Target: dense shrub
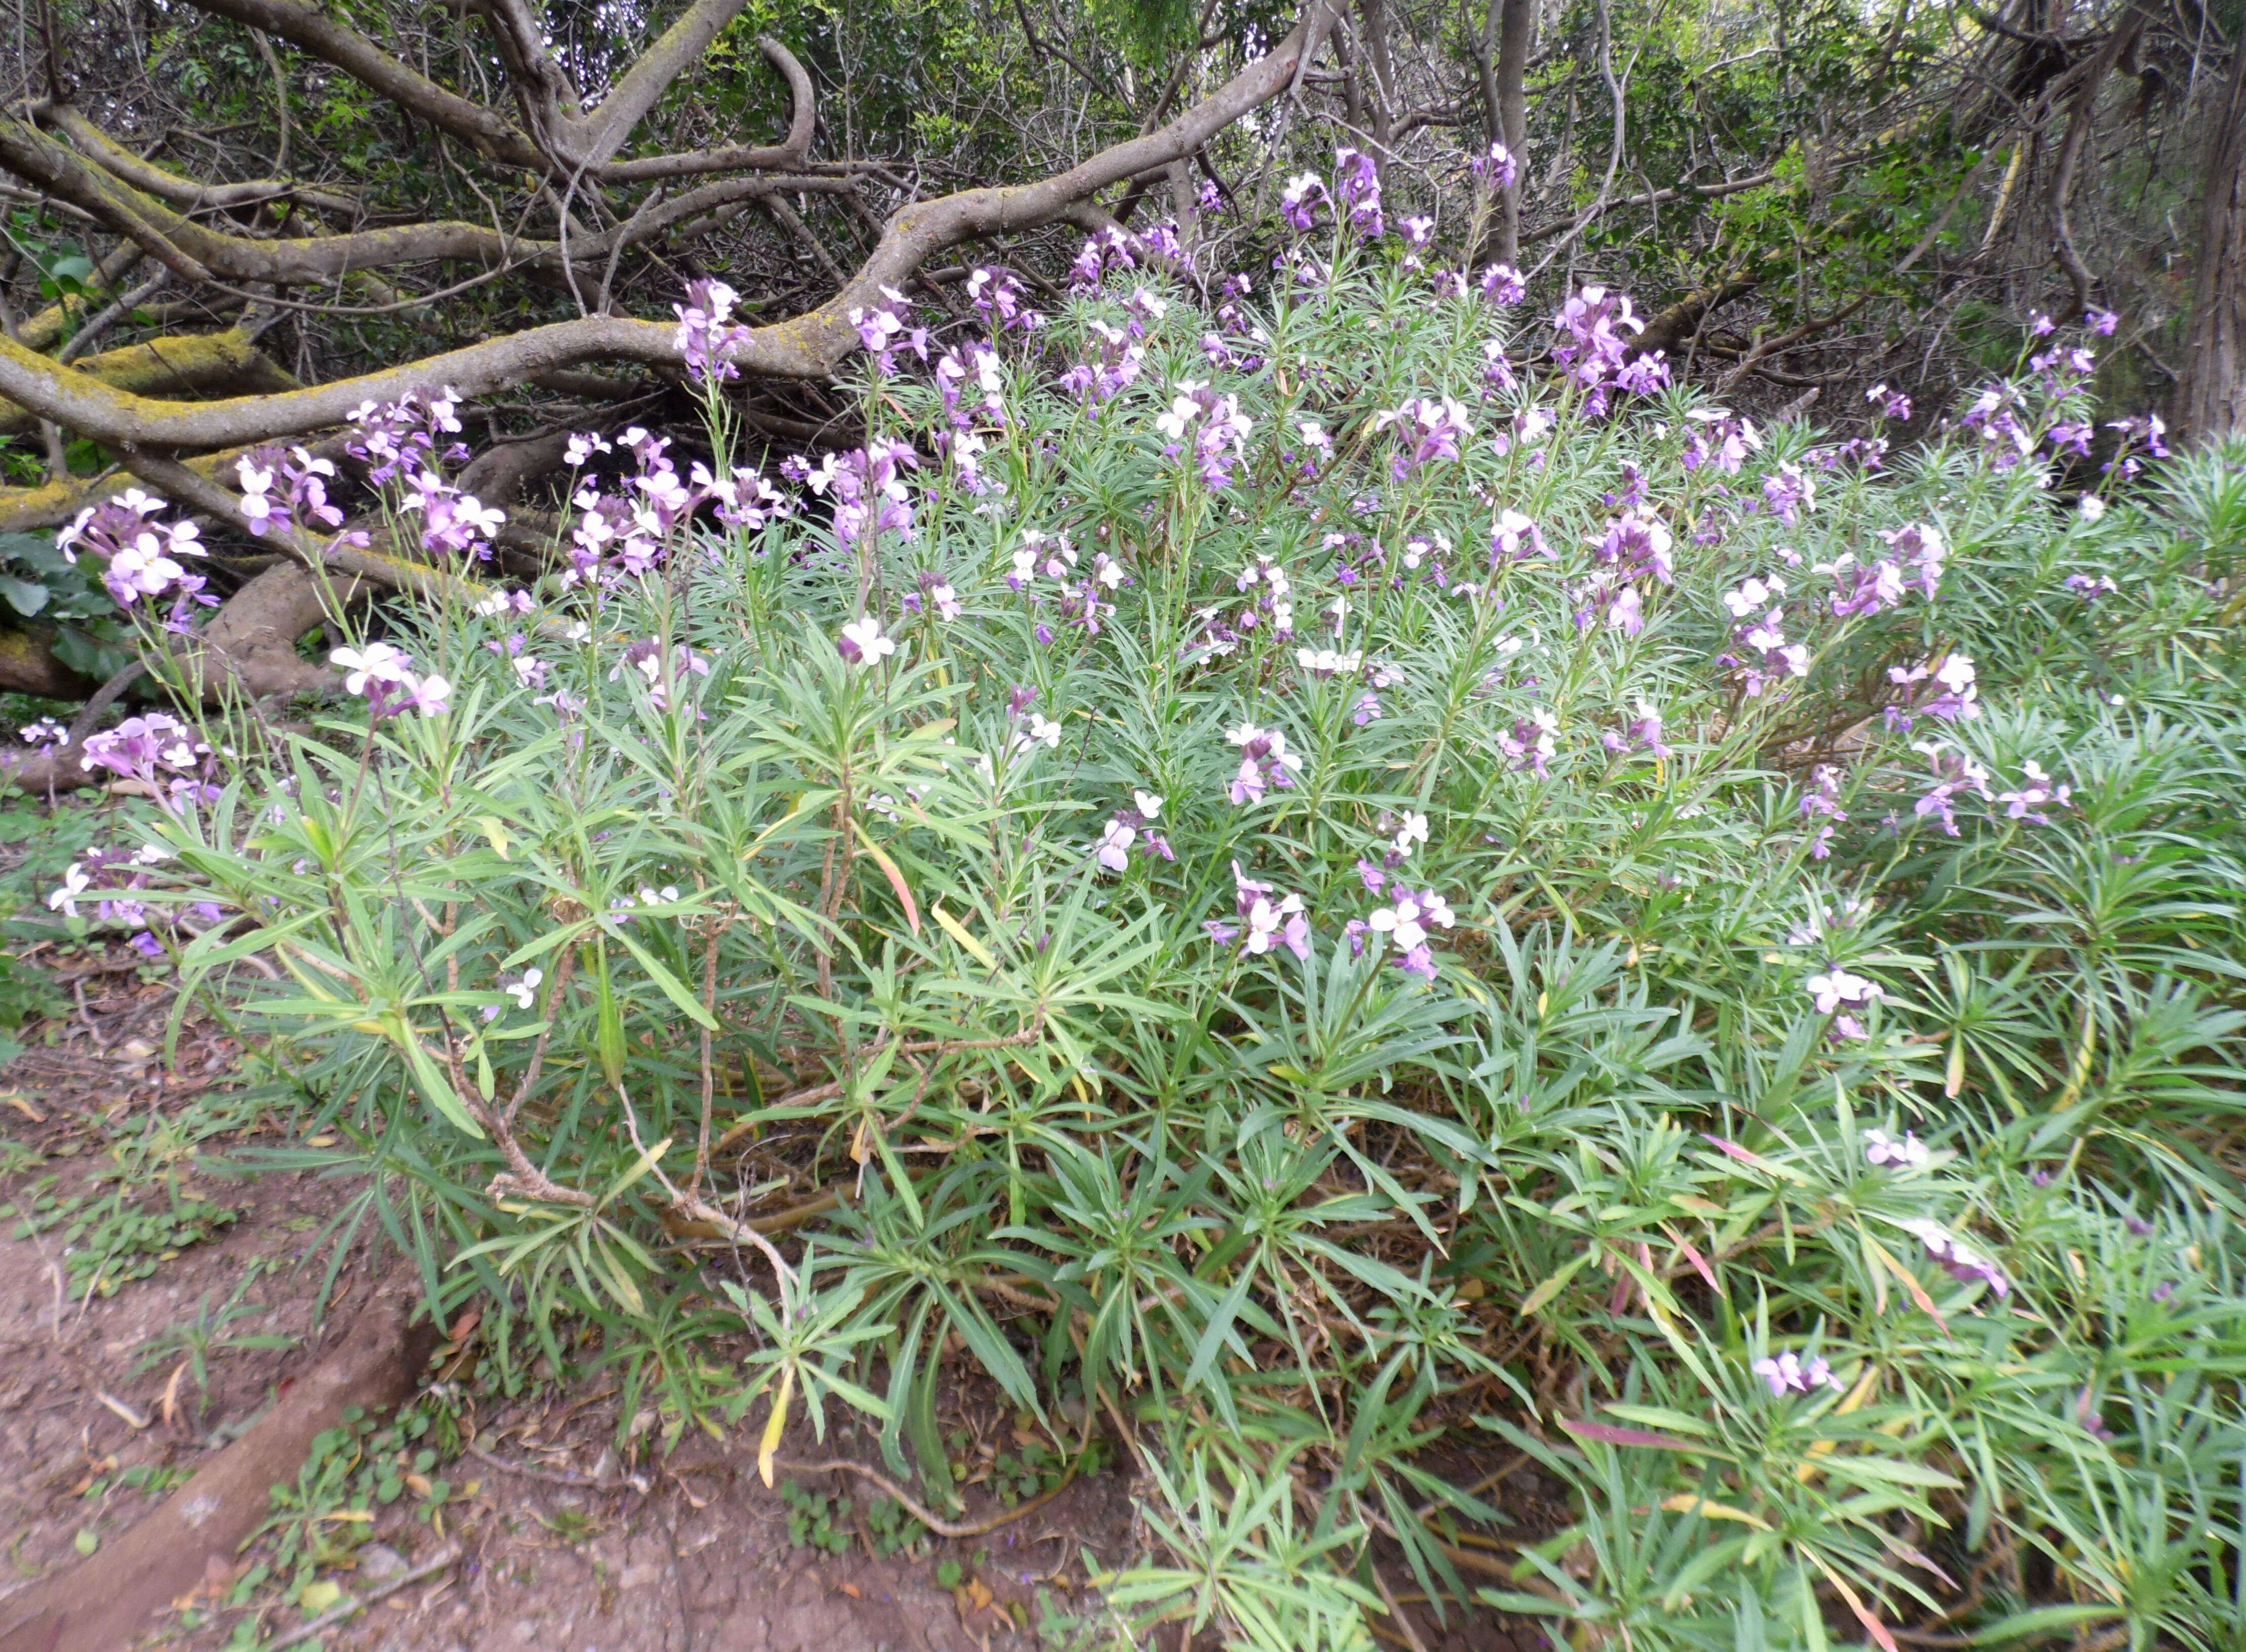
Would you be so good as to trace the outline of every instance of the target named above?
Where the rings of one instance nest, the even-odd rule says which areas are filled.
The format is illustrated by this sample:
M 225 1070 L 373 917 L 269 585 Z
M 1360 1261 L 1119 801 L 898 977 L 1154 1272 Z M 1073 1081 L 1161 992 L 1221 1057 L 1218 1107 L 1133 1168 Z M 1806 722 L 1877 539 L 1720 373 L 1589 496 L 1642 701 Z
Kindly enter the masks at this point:
M 1115 1582 L 1120 1603 L 1214 1619 L 1256 1646 L 1369 1645 L 1377 1541 L 1453 1611 L 1501 1608 L 1636 1646 L 1816 1647 L 1869 1635 L 2239 1646 L 2245 1320 L 2239 1293 L 2242 713 L 2235 626 L 2246 483 L 2230 450 L 2158 465 L 2156 425 L 2093 438 L 2086 340 L 2045 340 L 1922 452 L 1750 425 L 1630 358 L 1627 302 L 1590 289 L 1548 324 L 1385 246 L 1344 246 L 1321 189 L 1290 188 L 1290 210 L 1317 223 L 1268 284 L 1203 311 L 1174 283 L 1120 268 L 1035 328 L 1007 282 L 977 285 L 1003 343 L 925 342 L 899 310 L 868 316 L 867 448 L 788 466 L 794 486 L 674 465 L 656 437 L 584 445 L 569 568 L 523 595 L 442 604 L 337 656 L 364 700 L 299 736 L 133 725 L 103 756 L 170 794 L 134 860 L 115 851 L 78 876 L 200 980 L 257 956 L 277 980 L 228 976 L 293 1081 L 303 1128 L 347 1135 L 365 1199 L 446 1298 L 480 1288 L 507 1305 L 510 1360 L 585 1318 L 677 1431 L 865 1411 L 893 1468 L 949 1495 L 936 1377 L 949 1347 L 1075 1450 L 1096 1425 L 1134 1438 L 1166 1554 Z M 368 416 L 401 521 L 460 556 L 491 531 L 444 483 L 442 398 Z M 1520 1452 L 1567 1485 L 1576 1519 L 1560 1533 L 1508 1531 L 1482 1474 Z M 302 465 L 250 476 L 276 509 L 315 507 Z M 724 293 L 702 290 L 685 322 L 723 362 Z M 839 1187 L 779 1248 L 750 1223 Z

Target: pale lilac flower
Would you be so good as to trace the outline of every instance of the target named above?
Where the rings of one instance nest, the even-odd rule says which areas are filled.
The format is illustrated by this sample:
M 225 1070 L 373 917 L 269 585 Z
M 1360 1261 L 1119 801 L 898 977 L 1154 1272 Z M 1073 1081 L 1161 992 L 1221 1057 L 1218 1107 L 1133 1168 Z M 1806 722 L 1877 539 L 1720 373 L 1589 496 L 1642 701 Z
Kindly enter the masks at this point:
M 406 695 L 398 708 L 400 711 L 412 710 L 425 717 L 433 717 L 448 711 L 453 685 L 443 676 L 433 673 L 423 677 L 409 677 L 405 683 Z
M 2011 1287 L 2007 1276 L 1994 1262 L 1954 1236 L 1938 1223 L 1927 1219 L 1905 1221 L 1900 1226 L 1920 1240 L 1930 1257 L 1961 1283 L 1977 1280 L 1986 1283 L 1998 1298 L 2008 1297 Z
M 1875 982 L 1849 973 L 1839 965 L 1832 965 L 1828 973 L 1810 976 L 1806 989 L 1814 999 L 1819 1013 L 1831 1014 L 1843 1003 L 1868 1004 L 1883 997 L 1883 991 Z
M 51 743 L 61 743 L 66 738 L 67 731 L 64 726 L 51 717 L 42 717 L 31 724 L 25 725 L 19 730 L 20 738 L 27 744 L 36 745 Z
M 2052 777 L 2032 758 L 2024 765 L 2028 782 L 2019 790 L 1998 794 L 1995 800 L 2005 804 L 2007 815 L 2013 819 L 2027 819 L 2041 825 L 2050 825 L 2049 817 L 2039 811 L 2045 805 L 2062 808 L 2071 806 L 2071 785 L 2053 783 Z
M 1502 562 L 1516 562 L 1526 560 L 1550 560 L 1552 554 L 1536 522 L 1517 510 L 1508 507 L 1501 510 L 1493 526 L 1491 536 L 1491 564 L 1494 568 Z
M 1310 956 L 1309 930 L 1301 894 L 1293 892 L 1275 901 L 1275 887 L 1247 878 L 1236 860 L 1233 863 L 1236 895 L 1235 910 L 1238 924 L 1208 920 L 1204 925 L 1214 940 L 1223 945 L 1240 939 L 1242 955 L 1267 955 L 1276 944 L 1286 946 L 1301 961 Z
M 870 665 L 875 663 L 896 651 L 894 641 L 883 635 L 880 619 L 872 615 L 867 615 L 844 625 L 837 642 L 838 649 L 847 663 L 855 665 Z
M 1865 1132 L 1865 1155 L 1868 1163 L 1876 1167 L 1917 1169 L 1925 1167 L 1930 1160 L 1930 1149 L 1908 1130 L 1899 1140 L 1882 1130 L 1872 1129 Z
M 1136 829 L 1117 818 L 1111 818 L 1104 828 L 1100 840 L 1094 846 L 1093 853 L 1099 864 L 1110 871 L 1121 872 L 1127 867 L 1129 851 L 1137 836 Z
M 1301 757 L 1288 751 L 1284 733 L 1277 729 L 1265 730 L 1246 723 L 1227 735 L 1228 741 L 1242 749 L 1242 762 L 1229 789 L 1230 800 L 1235 806 L 1262 802 L 1267 787 L 1289 788 L 1294 784 L 1292 774 L 1301 769 Z
M 1809 1394 L 1821 1388 L 1838 1389 L 1843 1385 L 1831 1371 L 1828 1363 L 1820 1356 L 1804 1362 L 1790 1350 L 1773 1358 L 1767 1357 L 1755 1361 L 1751 1369 L 1768 1383 L 1773 1397 L 1782 1397 L 1789 1394 Z

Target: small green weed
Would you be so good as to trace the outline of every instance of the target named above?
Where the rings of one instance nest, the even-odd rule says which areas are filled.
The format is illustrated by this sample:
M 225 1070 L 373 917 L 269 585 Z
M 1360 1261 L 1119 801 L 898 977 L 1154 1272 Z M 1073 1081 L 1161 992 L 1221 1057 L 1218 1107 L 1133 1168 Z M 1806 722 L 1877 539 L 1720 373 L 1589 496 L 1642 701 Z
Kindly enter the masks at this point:
M 251 1264 L 224 1303 L 214 1309 L 210 1292 L 201 1295 L 194 1317 L 156 1334 L 146 1343 L 134 1369 L 136 1375 L 184 1357 L 206 1407 L 208 1402 L 209 1362 L 214 1356 L 226 1352 L 281 1349 L 295 1346 L 296 1338 L 278 1334 L 225 1335 L 228 1327 L 236 1321 L 262 1311 L 262 1304 L 243 1300 L 258 1273 L 257 1264 Z
M 838 1555 L 848 1552 L 862 1533 L 873 1553 L 882 1557 L 921 1552 L 930 1538 L 926 1527 L 894 1499 L 885 1496 L 875 1497 L 861 1510 L 848 1492 L 829 1495 L 812 1492 L 791 1479 L 781 1482 L 779 1492 L 789 1509 L 788 1527 L 790 1542 L 793 1547 L 816 1548 Z
M 58 1229 L 71 1286 L 77 1295 L 112 1295 L 126 1282 L 151 1276 L 160 1266 L 191 1247 L 211 1240 L 238 1219 L 239 1211 L 196 1197 L 185 1195 L 171 1182 L 137 1194 L 122 1184 L 104 1193 L 57 1193 L 58 1177 L 44 1177 L 24 1199 L 0 1207 L 0 1216 L 17 1217 L 14 1236 L 21 1240 Z

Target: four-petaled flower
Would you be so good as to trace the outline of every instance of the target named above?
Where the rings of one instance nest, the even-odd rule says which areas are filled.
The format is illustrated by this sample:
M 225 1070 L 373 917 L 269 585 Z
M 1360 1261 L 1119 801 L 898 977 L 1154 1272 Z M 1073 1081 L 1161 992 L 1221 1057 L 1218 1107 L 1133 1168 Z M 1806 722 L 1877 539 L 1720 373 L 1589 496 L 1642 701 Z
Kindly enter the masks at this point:
M 895 651 L 894 640 L 884 636 L 880 620 L 874 615 L 867 615 L 844 625 L 837 642 L 838 649 L 845 660 L 854 665 L 873 665 Z

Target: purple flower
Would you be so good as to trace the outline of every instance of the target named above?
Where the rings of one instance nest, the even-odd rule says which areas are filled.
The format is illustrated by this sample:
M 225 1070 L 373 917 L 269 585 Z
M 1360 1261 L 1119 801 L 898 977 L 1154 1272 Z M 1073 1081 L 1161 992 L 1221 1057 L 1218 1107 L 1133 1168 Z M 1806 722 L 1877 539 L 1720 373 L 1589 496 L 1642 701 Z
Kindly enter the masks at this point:
M 1578 383 L 1593 392 L 1591 411 L 1604 411 L 1603 389 L 1625 364 L 1630 337 L 1644 330 L 1627 296 L 1596 285 L 1584 287 L 1570 296 L 1551 320 L 1557 337 L 1552 350 L 1554 360 L 1569 370 Z
M 1994 1262 L 1949 1233 L 1942 1225 L 1928 1219 L 1902 1222 L 1902 1228 L 1920 1240 L 1930 1257 L 1961 1283 L 1981 1280 L 1999 1299 L 2009 1295 L 2011 1283 L 2005 1275 Z
M 1460 456 L 1460 443 L 1472 438 L 1474 428 L 1467 408 L 1454 398 L 1446 394 L 1440 398 L 1419 398 L 1408 400 L 1397 408 L 1378 412 L 1372 424 L 1375 430 L 1397 426 L 1404 445 L 1392 461 L 1392 474 L 1399 482 L 1415 469 L 1437 459 L 1457 460 Z
M 1486 151 L 1478 153 L 1470 164 L 1473 174 L 1499 190 L 1513 187 L 1519 175 L 1518 163 L 1503 143 L 1493 141 Z
M 2117 313 L 2093 307 L 2086 310 L 2085 321 L 2091 331 L 2098 336 L 2109 337 L 2114 333 L 2120 319 Z
M 1510 264 L 1497 262 L 1486 267 L 1480 278 L 1480 288 L 1484 300 L 1496 306 L 1508 307 L 1521 303 L 1526 296 L 1525 277 Z
M 1340 207 L 1346 211 L 1351 228 L 1365 240 L 1377 239 L 1385 232 L 1381 203 L 1381 188 L 1377 167 L 1371 157 L 1352 147 L 1344 146 L 1337 150 L 1335 160 L 1335 194 Z
M 1324 182 L 1314 174 L 1306 173 L 1290 179 L 1281 192 L 1281 210 L 1283 217 L 1296 231 L 1307 233 L 1315 227 L 1317 211 L 1321 205 L 1331 209 L 1332 198 Z
M 1907 422 L 1912 416 L 1912 404 L 1909 395 L 1883 383 L 1874 384 L 1866 393 L 1866 399 L 1877 406 L 1882 418 Z
M 1839 1389 L 1842 1384 L 1831 1372 L 1828 1363 L 1821 1356 L 1813 1356 L 1805 1363 L 1791 1351 L 1754 1361 L 1751 1370 L 1766 1382 L 1774 1398 L 1792 1394 L 1807 1395 L 1821 1388 Z
M 1235 881 L 1237 925 L 1207 920 L 1204 926 L 1219 944 L 1229 944 L 1235 938 L 1240 939 L 1242 956 L 1267 955 L 1276 945 L 1283 945 L 1301 961 L 1310 956 L 1309 931 L 1302 896 L 1293 892 L 1276 901 L 1274 886 L 1247 879 L 1236 860 L 1231 865 Z
M 1263 730 L 1249 723 L 1227 734 L 1228 741 L 1242 749 L 1241 764 L 1229 788 L 1230 799 L 1235 806 L 1262 802 L 1267 787 L 1287 788 L 1294 785 L 1292 774 L 1301 769 L 1301 757 L 1288 751 L 1284 734 L 1276 729 Z

